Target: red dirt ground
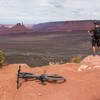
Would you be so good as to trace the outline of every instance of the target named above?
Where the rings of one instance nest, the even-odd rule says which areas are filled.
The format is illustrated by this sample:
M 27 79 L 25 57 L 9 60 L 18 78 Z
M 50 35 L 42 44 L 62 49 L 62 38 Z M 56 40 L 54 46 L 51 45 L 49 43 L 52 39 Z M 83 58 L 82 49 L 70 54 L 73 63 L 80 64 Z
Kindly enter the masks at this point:
M 25 82 L 24 80 L 20 80 L 21 85 L 19 89 L 17 91 L 16 86 L 17 86 L 16 81 L 16 75 L 19 64 L 11 64 L 13 65 L 4 66 L 4 67 L 0 69 L 0 100 L 100 100 L 100 56 L 94 56 L 96 57 L 91 56 L 87 56 L 82 62 L 78 64 L 72 63 L 63 64 L 63 65 L 48 66 L 33 68 L 28 67 L 26 64 L 20 64 L 22 67 L 21 71 L 22 70 L 24 72 L 30 72 L 34 73 L 38 75 L 44 72 L 43 71 L 43 70 L 47 70 L 47 74 L 58 74 L 65 77 L 68 80 L 64 83 L 60 84 L 50 83 L 46 82 L 46 85 L 41 84 L 38 80 L 33 81 L 29 81 Z M 86 67 L 84 69 L 84 66 L 88 66 Z M 78 69 L 81 67 L 81 70 Z

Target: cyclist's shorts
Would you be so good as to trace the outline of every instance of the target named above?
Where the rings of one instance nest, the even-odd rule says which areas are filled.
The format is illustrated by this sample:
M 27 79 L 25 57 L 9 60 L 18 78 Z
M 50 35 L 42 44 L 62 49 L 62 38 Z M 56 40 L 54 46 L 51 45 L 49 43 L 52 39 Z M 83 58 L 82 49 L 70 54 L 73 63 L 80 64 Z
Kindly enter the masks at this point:
M 92 46 L 96 46 L 96 44 L 99 48 L 100 46 L 100 39 L 98 40 L 92 39 Z

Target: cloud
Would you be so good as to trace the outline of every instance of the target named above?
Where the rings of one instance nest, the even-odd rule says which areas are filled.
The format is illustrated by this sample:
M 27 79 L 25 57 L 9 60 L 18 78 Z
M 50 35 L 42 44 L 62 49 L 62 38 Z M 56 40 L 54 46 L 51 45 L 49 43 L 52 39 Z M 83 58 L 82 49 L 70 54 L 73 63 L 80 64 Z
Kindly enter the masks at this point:
M 77 20 L 94 19 L 100 19 L 100 10 L 99 12 L 100 6 L 100 1 L 98 0 L 0 0 L 0 23 L 17 23 L 19 21 L 23 21 L 25 23 L 37 23 L 53 21 L 60 21 L 73 20 Z

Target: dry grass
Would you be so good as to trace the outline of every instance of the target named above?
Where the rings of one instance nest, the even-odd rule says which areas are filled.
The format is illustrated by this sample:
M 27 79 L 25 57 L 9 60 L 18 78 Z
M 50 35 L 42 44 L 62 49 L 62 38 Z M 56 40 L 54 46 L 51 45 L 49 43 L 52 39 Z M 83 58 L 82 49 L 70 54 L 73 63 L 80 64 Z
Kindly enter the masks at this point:
M 75 57 L 71 58 L 70 62 L 73 63 L 79 63 L 82 57 L 80 56 Z

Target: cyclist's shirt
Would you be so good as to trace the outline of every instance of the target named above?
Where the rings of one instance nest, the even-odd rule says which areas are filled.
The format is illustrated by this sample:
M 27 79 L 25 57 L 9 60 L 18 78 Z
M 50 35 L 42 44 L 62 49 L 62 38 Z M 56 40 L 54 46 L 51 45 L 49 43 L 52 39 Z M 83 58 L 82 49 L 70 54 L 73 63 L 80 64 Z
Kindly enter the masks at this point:
M 95 28 L 97 27 L 93 28 L 89 31 L 92 33 L 92 37 L 96 39 L 100 39 L 100 27 Z
M 92 41 L 92 46 L 96 46 L 96 44 L 99 48 L 100 46 L 100 40 L 96 39 L 95 40 L 95 36 L 94 38 L 96 28 L 91 28 L 93 29 L 89 30 L 92 34 L 93 32 L 92 37 L 93 37 L 91 43 Z

